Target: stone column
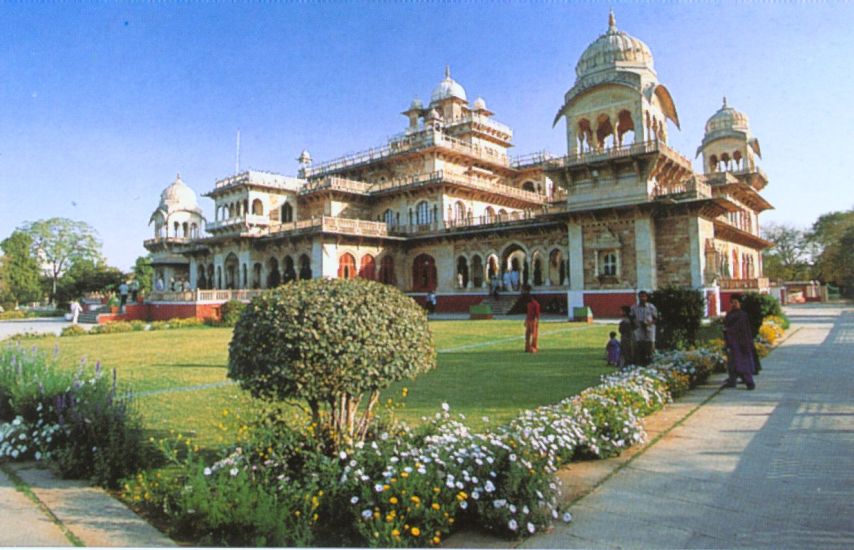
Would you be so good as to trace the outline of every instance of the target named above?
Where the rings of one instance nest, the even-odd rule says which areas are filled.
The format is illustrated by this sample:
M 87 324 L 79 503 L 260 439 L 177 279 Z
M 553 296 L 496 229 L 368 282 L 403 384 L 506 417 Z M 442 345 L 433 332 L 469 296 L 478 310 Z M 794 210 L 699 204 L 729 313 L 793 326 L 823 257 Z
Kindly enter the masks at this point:
M 585 304 L 583 299 L 584 291 L 584 278 L 583 249 L 582 226 L 578 223 L 567 223 L 568 235 L 569 281 L 568 300 L 568 314 L 571 319 L 572 315 L 572 309 L 575 307 L 581 307 Z
M 657 283 L 656 270 L 657 272 L 654 225 L 651 218 L 646 217 L 635 219 L 635 241 L 637 289 L 643 289 L 652 290 L 656 289 Z
M 198 272 L 198 264 L 196 258 L 191 257 L 189 263 L 189 280 L 190 288 L 195 290 L 197 288 Z
M 333 243 L 323 243 L 321 239 L 317 237 L 312 244 L 312 255 L 313 273 L 317 273 L 316 277 L 337 278 L 338 260 L 338 253 L 337 244 Z
M 699 288 L 704 287 L 706 283 L 704 275 L 706 268 L 706 258 L 704 245 L 706 240 L 714 237 L 714 231 L 713 222 L 699 217 L 690 217 L 688 221 L 689 235 L 689 245 L 690 267 L 691 278 L 690 285 L 693 288 Z

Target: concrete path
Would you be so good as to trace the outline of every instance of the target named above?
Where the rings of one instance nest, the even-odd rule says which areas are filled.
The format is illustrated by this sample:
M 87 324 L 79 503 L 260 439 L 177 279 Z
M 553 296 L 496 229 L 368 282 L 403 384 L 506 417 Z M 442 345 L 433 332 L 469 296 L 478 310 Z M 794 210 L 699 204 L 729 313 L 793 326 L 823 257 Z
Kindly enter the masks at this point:
M 523 542 L 525 547 L 598 548 L 739 548 L 853 548 L 854 544 L 854 402 L 854 308 L 805 305 L 788 309 L 796 332 L 766 360 L 755 391 L 725 390 L 572 507 L 573 522 Z
M 52 547 L 73 546 L 69 540 L 58 526 L 29 498 L 24 494 L 16 489 L 15 484 L 4 472 L 0 471 L 0 528 L 0 547 L 23 546 Z
M 0 341 L 17 334 L 29 333 L 48 334 L 52 334 L 59 335 L 64 328 L 73 324 L 61 317 L 53 318 L 37 318 L 14 320 L 8 320 L 0 321 Z M 92 325 L 80 324 L 84 329 L 88 330 Z

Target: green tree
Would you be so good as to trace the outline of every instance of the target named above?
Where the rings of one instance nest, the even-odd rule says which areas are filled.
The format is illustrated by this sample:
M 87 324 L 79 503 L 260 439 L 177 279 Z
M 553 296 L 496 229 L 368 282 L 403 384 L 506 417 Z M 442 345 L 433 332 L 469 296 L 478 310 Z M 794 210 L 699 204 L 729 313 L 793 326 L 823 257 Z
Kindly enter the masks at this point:
M 765 275 L 771 279 L 794 280 L 810 278 L 810 267 L 807 261 L 810 247 L 806 237 L 805 232 L 791 225 L 770 223 L 764 227 L 762 233 L 764 238 L 775 244 L 763 253 L 763 270 Z
M 43 267 L 51 286 L 51 301 L 55 300 L 59 279 L 72 264 L 81 260 L 89 260 L 96 262 L 101 259 L 101 244 L 94 229 L 85 222 L 71 220 L 66 218 L 52 218 L 33 222 L 27 222 L 20 230 L 28 235 L 32 240 L 31 248 L 33 255 Z
M 16 304 L 36 301 L 41 298 L 40 272 L 38 263 L 31 252 L 32 238 L 24 232 L 15 230 L 11 236 L 0 242 L 0 248 L 3 252 L 5 259 L 0 270 L 0 277 L 4 282 L 8 293 Z
M 153 285 L 154 269 L 151 262 L 151 257 L 150 254 L 145 256 L 141 256 L 136 259 L 133 269 L 135 280 L 140 284 L 140 290 L 147 295 L 151 290 Z
M 851 243 L 854 238 L 854 208 L 847 211 L 832 212 L 821 216 L 813 225 L 808 237 L 815 247 L 816 255 L 814 275 L 823 282 L 830 282 L 844 287 L 848 295 L 854 290 L 854 263 L 852 259 Z
M 308 403 L 313 419 L 333 436 L 333 448 L 364 439 L 381 391 L 397 380 L 411 378 L 436 366 L 436 354 L 425 313 L 412 299 L 391 286 L 361 279 L 349 280 L 312 279 L 289 283 L 254 299 L 237 322 L 229 348 L 228 376 L 257 397 L 273 400 L 296 399 Z
M 101 260 L 94 261 L 90 259 L 76 259 L 62 276 L 57 286 L 56 299 L 59 304 L 64 304 L 87 293 L 116 290 L 125 277 L 121 270 L 108 265 Z

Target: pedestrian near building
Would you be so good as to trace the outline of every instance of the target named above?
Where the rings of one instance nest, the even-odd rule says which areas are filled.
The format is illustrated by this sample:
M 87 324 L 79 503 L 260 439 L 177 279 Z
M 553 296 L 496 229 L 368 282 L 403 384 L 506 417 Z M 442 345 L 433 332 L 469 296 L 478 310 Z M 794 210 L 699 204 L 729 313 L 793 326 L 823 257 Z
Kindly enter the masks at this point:
M 79 302 L 79 301 L 75 299 L 70 304 L 70 311 L 72 318 L 72 324 L 77 325 L 79 316 L 82 311 L 82 307 Z
M 119 285 L 120 305 L 121 311 L 124 312 L 125 306 L 127 302 L 129 292 L 129 288 L 128 283 L 124 281 Z
M 755 350 L 752 331 L 748 314 L 741 307 L 741 297 L 732 297 L 730 301 L 731 307 L 724 320 L 724 337 L 728 359 L 728 369 L 729 377 L 726 387 L 734 388 L 737 384 L 737 379 L 741 378 L 749 390 L 755 389 L 753 376 L 756 372 L 756 365 L 754 360 Z
M 525 351 L 528 353 L 538 353 L 538 327 L 541 311 L 540 305 L 536 299 L 530 295 L 530 287 L 526 285 L 524 290 L 527 297 L 527 301 L 525 327 Z
M 631 312 L 630 306 L 621 306 L 622 316 L 618 328 L 620 336 L 620 367 L 625 367 L 635 363 L 634 355 L 635 351 L 634 338 L 634 318 Z
M 137 279 L 133 279 L 129 284 L 130 296 L 131 303 L 136 303 L 138 299 L 138 295 L 140 288 L 139 283 Z
M 634 333 L 635 351 L 635 361 L 638 365 L 645 366 L 649 365 L 652 359 L 652 354 L 655 348 L 656 328 L 656 323 L 658 319 L 658 315 L 657 308 L 652 304 L 648 302 L 649 296 L 645 290 L 638 293 L 638 303 L 633 306 L 630 311 L 634 317 L 635 327 Z
M 428 313 L 432 314 L 435 313 L 437 302 L 437 297 L 434 291 L 431 290 L 426 297 L 426 306 Z
M 613 331 L 609 335 L 610 339 L 606 345 L 606 359 L 609 366 L 619 366 L 621 361 L 621 347 L 620 343 L 617 339 L 617 333 Z
M 510 291 L 512 288 L 512 279 L 510 271 L 504 271 L 502 278 L 503 286 L 502 290 L 506 291 Z

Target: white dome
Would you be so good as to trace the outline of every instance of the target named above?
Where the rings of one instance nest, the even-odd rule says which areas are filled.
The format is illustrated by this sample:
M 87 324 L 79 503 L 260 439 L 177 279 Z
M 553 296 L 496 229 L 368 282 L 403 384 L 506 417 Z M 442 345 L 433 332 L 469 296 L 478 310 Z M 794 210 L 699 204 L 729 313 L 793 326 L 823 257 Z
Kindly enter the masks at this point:
M 168 212 L 183 210 L 187 211 L 200 212 L 195 192 L 182 181 L 179 174 L 174 182 L 164 189 L 161 195 L 161 200 L 158 209 Z
M 581 56 L 576 66 L 576 73 L 578 78 L 606 69 L 612 69 L 617 68 L 618 64 L 622 66 L 636 66 L 653 70 L 653 57 L 649 48 L 644 42 L 622 31 L 617 30 L 613 10 L 609 15 L 609 30 L 588 46 Z
M 466 93 L 464 89 L 461 85 L 451 78 L 449 67 L 446 67 L 445 74 L 445 78 L 436 86 L 431 95 L 431 103 L 440 101 L 452 97 L 467 101 Z
M 475 101 L 473 105 L 473 109 L 476 111 L 480 111 L 487 110 L 487 108 L 486 103 L 484 99 L 480 97 L 478 97 Z
M 722 106 L 713 116 L 709 118 L 705 126 L 705 132 L 707 135 L 717 132 L 737 131 L 749 133 L 749 122 L 748 117 L 744 114 L 727 105 L 726 97 L 724 97 Z

